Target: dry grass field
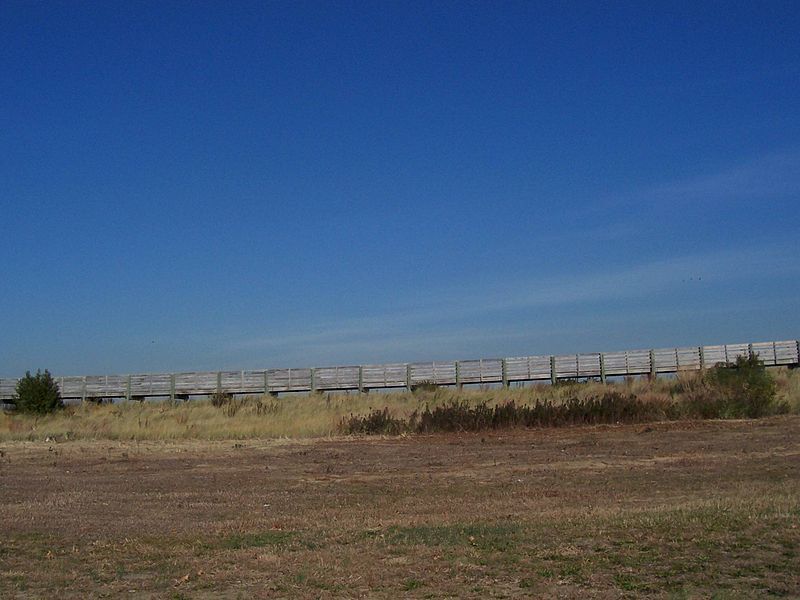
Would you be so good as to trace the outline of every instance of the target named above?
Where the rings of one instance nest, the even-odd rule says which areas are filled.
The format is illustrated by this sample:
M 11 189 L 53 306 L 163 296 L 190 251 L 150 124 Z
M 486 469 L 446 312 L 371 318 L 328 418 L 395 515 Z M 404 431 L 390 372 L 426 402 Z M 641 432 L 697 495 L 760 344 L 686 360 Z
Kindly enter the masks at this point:
M 609 392 L 634 395 L 646 403 L 657 404 L 678 400 L 693 403 L 700 378 L 697 372 L 686 372 L 675 378 L 661 378 L 651 381 L 641 378 L 615 383 L 565 383 L 555 386 L 540 384 L 517 388 L 462 389 L 446 388 L 414 393 L 404 392 L 359 394 L 309 394 L 239 399 L 221 407 L 215 407 L 206 400 L 193 400 L 189 402 L 127 402 L 98 405 L 87 403 L 47 415 L 0 414 L 0 441 L 140 440 L 164 440 L 197 439 L 202 440 L 329 437 L 339 434 L 341 421 L 350 415 L 366 415 L 374 409 L 388 408 L 394 417 L 404 418 L 427 406 L 441 406 L 454 401 L 475 405 L 484 402 L 490 405 L 511 401 L 521 405 L 529 405 L 539 401 L 559 404 L 573 398 L 582 399 L 600 396 Z M 778 402 L 787 406 L 790 412 L 800 413 L 800 370 L 775 369 L 769 371 L 776 384 Z
M 0 443 L 0 598 L 193 598 L 444 597 L 681 598 L 800 597 L 800 416 L 780 416 L 761 420 L 674 422 L 633 425 L 496 431 L 474 434 L 293 440 L 163 441 L 78 440 L 69 442 L 7 441 Z

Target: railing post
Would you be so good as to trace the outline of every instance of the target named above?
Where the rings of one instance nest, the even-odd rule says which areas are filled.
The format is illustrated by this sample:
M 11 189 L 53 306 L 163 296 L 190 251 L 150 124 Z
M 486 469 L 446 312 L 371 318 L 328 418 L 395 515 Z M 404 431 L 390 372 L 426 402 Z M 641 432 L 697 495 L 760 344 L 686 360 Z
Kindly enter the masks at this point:
M 175 374 L 171 372 L 170 377 L 170 398 L 174 403 L 175 397 L 175 393 L 176 385 Z
M 550 358 L 551 383 L 551 385 L 555 385 L 557 381 L 557 377 L 556 366 L 555 356 L 551 355 Z
M 411 376 L 411 365 L 409 362 L 406 366 L 406 385 L 407 391 L 411 391 L 412 387 Z
M 130 402 L 132 395 L 132 376 L 129 374 L 127 378 L 126 387 L 126 400 Z
M 699 356 L 700 368 L 701 371 L 705 369 L 705 363 L 704 348 L 702 345 L 698 347 Z
M 83 375 L 82 380 L 82 402 L 85 403 L 87 398 L 87 377 Z
M 222 393 L 222 377 L 221 372 L 217 372 L 217 393 L 220 394 Z
M 509 388 L 509 383 L 508 379 L 506 359 L 504 357 L 501 361 L 501 368 L 502 384 L 504 388 Z
M 460 361 L 455 361 L 455 377 L 456 385 L 457 389 L 461 390 L 463 387 L 463 385 L 461 381 L 461 376 Z
M 359 366 L 358 369 L 358 389 L 359 393 L 363 393 L 364 391 L 363 380 L 363 366 Z
M 603 352 L 599 354 L 600 375 L 601 381 L 602 383 L 606 383 L 605 361 Z
M 270 381 L 269 370 L 265 370 L 265 377 L 267 393 L 272 397 L 279 397 L 279 392 L 277 391 L 271 391 L 270 386 Z
M 649 350 L 650 369 L 650 373 L 649 375 L 650 379 L 655 379 L 657 371 L 656 370 L 656 366 L 654 349 Z
M 751 344 L 750 342 L 748 345 L 748 356 L 751 360 L 754 357 L 753 346 L 752 342 Z
M 266 369 L 264 372 L 264 393 L 266 396 L 269 392 L 269 387 L 268 372 Z
M 310 390 L 312 394 L 316 391 L 315 370 L 316 369 L 312 368 L 310 370 Z

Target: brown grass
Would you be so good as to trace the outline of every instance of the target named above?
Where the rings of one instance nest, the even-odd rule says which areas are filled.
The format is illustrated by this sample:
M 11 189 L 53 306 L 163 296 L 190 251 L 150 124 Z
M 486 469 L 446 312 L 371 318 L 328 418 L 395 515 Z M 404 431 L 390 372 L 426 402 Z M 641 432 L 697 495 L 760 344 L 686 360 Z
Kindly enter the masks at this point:
M 786 416 L 760 420 L 687 422 L 363 439 L 284 441 L 79 441 L 67 443 L 7 442 L 0 444 L 0 597 L 256 598 L 399 597 L 723 598 L 800 596 L 800 416 Z

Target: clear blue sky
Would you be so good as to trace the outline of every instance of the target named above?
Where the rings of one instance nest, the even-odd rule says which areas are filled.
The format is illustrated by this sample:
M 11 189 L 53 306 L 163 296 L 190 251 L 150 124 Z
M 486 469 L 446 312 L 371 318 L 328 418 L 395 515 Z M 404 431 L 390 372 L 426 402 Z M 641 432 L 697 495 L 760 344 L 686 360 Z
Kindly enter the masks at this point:
M 45 368 L 62 375 L 317 365 L 502 356 L 795 338 L 800 334 L 800 5 L 795 2 L 643 3 L 596 7 L 594 3 L 268 2 L 37 2 L 6 0 L 0 4 L 0 376 L 16 376 L 28 369 Z

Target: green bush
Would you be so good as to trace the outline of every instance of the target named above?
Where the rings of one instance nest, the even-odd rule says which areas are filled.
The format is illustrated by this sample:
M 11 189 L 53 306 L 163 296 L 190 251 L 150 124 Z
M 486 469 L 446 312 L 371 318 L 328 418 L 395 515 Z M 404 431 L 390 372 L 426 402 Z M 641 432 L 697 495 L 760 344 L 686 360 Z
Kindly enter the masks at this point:
M 17 410 L 24 413 L 46 414 L 63 407 L 59 388 L 47 369 L 43 373 L 37 370 L 35 377 L 28 371 L 23 378 L 18 381 L 14 400 Z
M 728 413 L 723 416 L 756 418 L 784 411 L 782 406 L 776 404 L 776 383 L 762 362 L 756 356 L 752 355 L 748 357 L 738 356 L 736 363 L 731 365 L 718 365 L 707 373 L 705 380 L 717 402 L 722 403 L 721 412 Z

